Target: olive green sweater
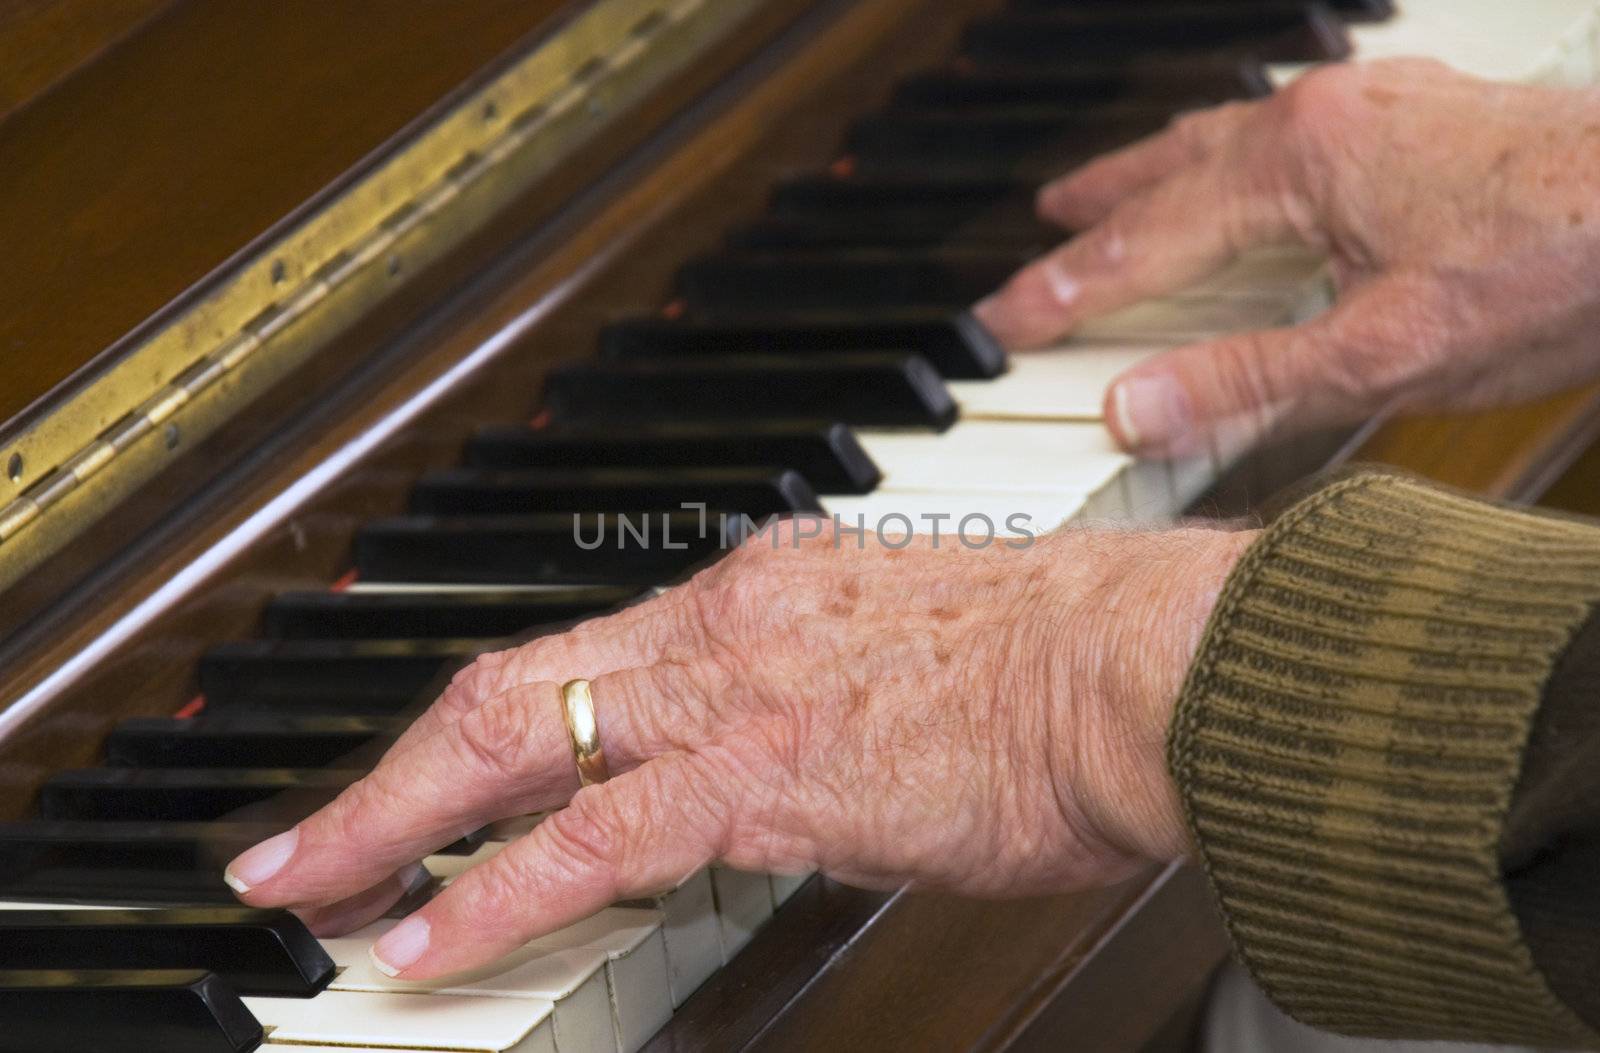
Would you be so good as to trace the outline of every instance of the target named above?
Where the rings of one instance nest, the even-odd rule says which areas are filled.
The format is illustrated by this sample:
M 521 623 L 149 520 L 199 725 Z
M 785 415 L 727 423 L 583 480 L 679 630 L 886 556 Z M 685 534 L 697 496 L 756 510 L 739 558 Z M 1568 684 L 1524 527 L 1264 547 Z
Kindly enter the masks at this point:
M 1170 758 L 1195 840 L 1242 962 L 1278 1006 L 1305 1023 L 1350 1034 L 1600 1049 L 1600 617 L 1600 525 L 1498 508 L 1392 475 L 1366 474 L 1335 481 L 1275 519 L 1232 573 L 1187 681 L 1171 727 Z

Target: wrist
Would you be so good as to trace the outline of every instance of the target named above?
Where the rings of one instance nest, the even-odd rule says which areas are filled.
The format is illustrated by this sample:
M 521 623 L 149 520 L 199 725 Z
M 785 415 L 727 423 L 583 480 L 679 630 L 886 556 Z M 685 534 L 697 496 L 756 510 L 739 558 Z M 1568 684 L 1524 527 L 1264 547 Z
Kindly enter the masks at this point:
M 1177 792 L 1166 761 L 1166 739 L 1175 704 L 1226 580 L 1259 531 L 1186 529 L 1100 540 L 1121 549 L 1099 586 L 1080 598 L 1081 616 L 1072 620 L 1080 631 L 1059 650 L 1070 668 L 1059 681 L 1069 688 L 1051 702 L 1065 730 L 1053 740 L 1072 755 L 1054 770 L 1077 784 L 1058 787 L 1058 794 L 1071 793 L 1106 846 L 1133 858 L 1170 860 L 1188 856 L 1191 848 Z

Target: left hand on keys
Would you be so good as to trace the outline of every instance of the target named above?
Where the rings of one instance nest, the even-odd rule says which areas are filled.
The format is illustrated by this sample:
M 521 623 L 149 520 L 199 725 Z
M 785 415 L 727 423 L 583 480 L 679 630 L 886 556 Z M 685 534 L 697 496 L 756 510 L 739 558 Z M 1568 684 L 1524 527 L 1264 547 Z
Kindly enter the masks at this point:
M 229 867 L 230 882 L 252 906 L 294 906 L 318 932 L 350 930 L 389 908 L 418 858 L 495 819 L 559 808 L 529 834 L 458 879 L 375 946 L 380 963 L 401 978 L 427 978 L 480 965 L 617 901 L 666 890 L 716 859 L 743 870 L 822 871 L 845 882 L 891 888 L 907 882 L 988 897 L 1065 891 L 1119 880 L 1147 862 L 1183 856 L 1188 841 L 1164 761 L 1165 726 L 1221 584 L 1252 534 L 1209 528 L 1143 534 L 1066 529 L 1015 548 L 1000 539 L 981 551 L 919 537 L 902 549 L 829 534 L 796 543 L 788 523 L 657 598 L 570 631 L 482 657 L 462 671 L 371 773 L 294 829 L 246 852 Z M 580 790 L 558 685 L 589 677 L 611 780 Z

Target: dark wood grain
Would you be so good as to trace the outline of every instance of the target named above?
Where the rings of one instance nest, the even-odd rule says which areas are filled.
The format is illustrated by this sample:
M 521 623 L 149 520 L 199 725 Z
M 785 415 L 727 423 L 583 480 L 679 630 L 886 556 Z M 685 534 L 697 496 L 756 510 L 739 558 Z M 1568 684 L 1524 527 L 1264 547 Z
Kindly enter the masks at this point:
M 451 90 L 551 18 L 564 0 L 277 0 L 182 0 L 142 27 L 136 41 L 110 50 L 0 125 L 0 348 L 9 381 L 0 388 L 0 419 L 18 424 L 21 411 L 376 149 Z
M 175 0 L 0 0 L 0 121 L 95 60 Z

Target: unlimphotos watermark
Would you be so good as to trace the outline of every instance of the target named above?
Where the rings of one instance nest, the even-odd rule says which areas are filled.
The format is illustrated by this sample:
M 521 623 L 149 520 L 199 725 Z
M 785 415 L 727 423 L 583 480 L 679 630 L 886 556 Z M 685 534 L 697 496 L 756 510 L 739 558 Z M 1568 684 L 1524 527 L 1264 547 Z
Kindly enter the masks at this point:
M 704 503 L 685 503 L 679 511 L 647 513 L 577 513 L 572 516 L 574 542 L 581 550 L 592 551 L 605 547 L 674 550 L 733 548 L 752 542 L 768 542 L 776 549 L 828 537 L 835 548 L 842 548 L 852 540 L 862 550 L 872 537 L 878 545 L 893 549 L 907 548 L 916 537 L 926 537 L 935 549 L 953 543 L 974 551 L 998 544 L 1017 550 L 1031 546 L 1038 537 L 1030 514 L 1019 512 L 1007 514 L 999 523 L 987 513 L 884 513 L 869 524 L 867 516 L 792 514 L 756 519 L 742 513 L 712 512 Z

